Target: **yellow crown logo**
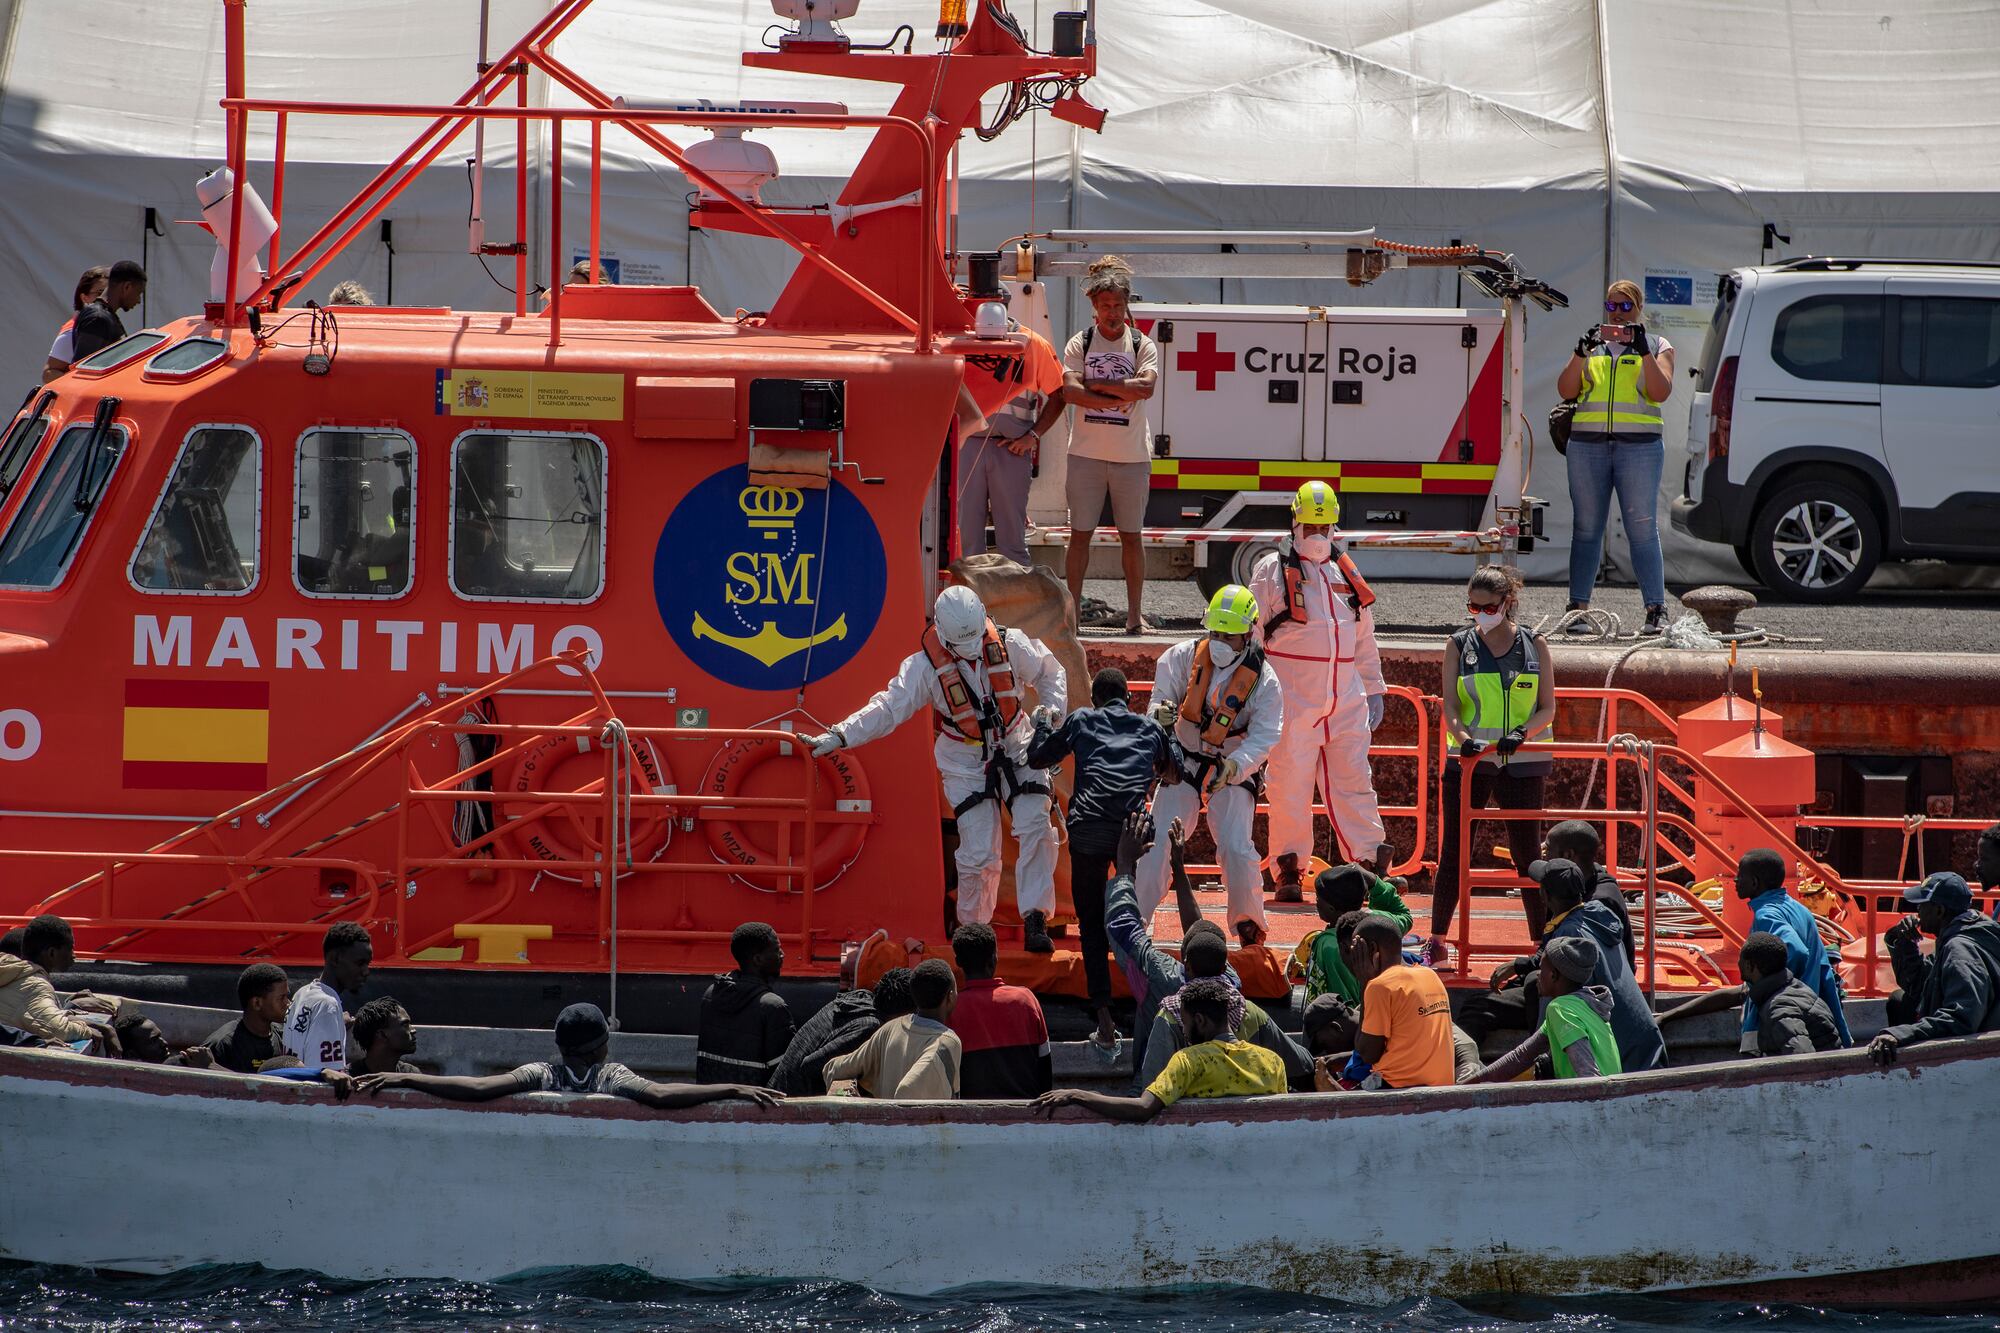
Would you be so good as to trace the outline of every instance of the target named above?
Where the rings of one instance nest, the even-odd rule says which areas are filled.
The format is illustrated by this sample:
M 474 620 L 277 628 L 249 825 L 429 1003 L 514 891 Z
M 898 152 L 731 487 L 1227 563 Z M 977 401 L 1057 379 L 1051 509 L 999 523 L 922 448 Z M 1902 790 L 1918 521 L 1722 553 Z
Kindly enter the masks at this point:
M 751 485 L 739 494 L 739 506 L 748 519 L 750 527 L 757 529 L 790 529 L 806 503 L 803 492 L 799 489 Z

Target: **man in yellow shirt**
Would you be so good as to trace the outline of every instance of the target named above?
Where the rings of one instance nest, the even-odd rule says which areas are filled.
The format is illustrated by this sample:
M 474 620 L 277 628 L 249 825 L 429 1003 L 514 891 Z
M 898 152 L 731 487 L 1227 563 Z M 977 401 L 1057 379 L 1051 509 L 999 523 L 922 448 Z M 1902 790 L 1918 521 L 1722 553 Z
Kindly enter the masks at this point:
M 1273 1052 L 1241 1040 L 1228 1030 L 1230 994 L 1227 984 L 1214 978 L 1191 981 L 1178 993 L 1183 1020 L 1190 1044 L 1174 1053 L 1158 1077 L 1136 1098 L 1072 1089 L 1054 1090 L 1035 1099 L 1034 1107 L 1052 1115 L 1056 1108 L 1073 1105 L 1109 1119 L 1132 1122 L 1148 1121 L 1182 1098 L 1215 1098 L 1282 1094 L 1288 1089 L 1284 1062 Z

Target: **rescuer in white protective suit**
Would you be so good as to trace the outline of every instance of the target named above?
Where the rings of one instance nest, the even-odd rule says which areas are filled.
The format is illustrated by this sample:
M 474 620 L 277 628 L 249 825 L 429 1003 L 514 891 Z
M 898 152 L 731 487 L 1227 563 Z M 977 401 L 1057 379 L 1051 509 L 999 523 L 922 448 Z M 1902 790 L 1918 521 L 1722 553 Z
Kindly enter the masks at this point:
M 1065 673 L 1055 655 L 1017 629 L 997 629 L 972 589 L 955 585 L 941 591 L 919 650 L 908 657 L 885 689 L 823 735 L 803 737 L 816 757 L 880 739 L 920 712 L 929 712 L 936 735 L 934 751 L 947 800 L 953 804 L 957 824 L 958 918 L 961 923 L 987 923 L 994 913 L 1001 875 L 1000 810 L 1007 806 L 1018 848 L 1014 882 L 1029 952 L 1051 952 L 1045 921 L 1054 907 L 1055 832 L 1050 819 L 1050 774 L 1026 766 L 1025 751 L 1034 731 L 1025 691 L 1034 690 L 1041 708 L 1060 718 L 1065 711 Z
M 1269 759 L 1266 797 L 1269 809 L 1268 837 L 1277 902 L 1300 902 L 1302 874 L 1314 851 L 1313 802 L 1316 787 L 1325 804 L 1334 835 L 1333 860 L 1384 868 L 1385 834 L 1374 789 L 1368 751 L 1373 733 L 1382 720 L 1385 690 L 1371 608 L 1375 595 L 1331 535 L 1340 518 L 1337 497 L 1329 484 L 1315 480 L 1300 487 L 1293 503 L 1291 541 L 1257 562 L 1250 585 L 1263 615 L 1263 646 L 1283 688 L 1286 729 Z
M 1156 825 L 1165 829 L 1176 819 L 1192 834 L 1204 803 L 1227 887 L 1230 925 L 1247 946 L 1266 934 L 1259 856 L 1252 835 L 1262 767 L 1284 727 L 1281 684 L 1255 641 L 1259 608 L 1248 588 L 1230 584 L 1216 593 L 1203 619 L 1207 637 L 1175 643 L 1158 658 L 1152 695 L 1152 717 L 1175 734 L 1185 756 L 1184 782 L 1160 788 L 1151 806 Z M 1168 884 L 1167 839 L 1158 839 L 1138 864 L 1134 891 L 1142 918 L 1150 920 Z

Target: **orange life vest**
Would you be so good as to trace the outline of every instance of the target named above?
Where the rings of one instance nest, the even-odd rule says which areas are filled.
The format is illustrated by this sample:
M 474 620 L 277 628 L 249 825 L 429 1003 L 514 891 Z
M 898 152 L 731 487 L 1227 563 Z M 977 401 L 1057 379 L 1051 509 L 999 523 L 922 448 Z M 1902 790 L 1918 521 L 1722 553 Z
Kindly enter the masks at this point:
M 1238 725 L 1242 711 L 1248 704 L 1260 679 L 1264 660 L 1263 649 L 1253 644 L 1247 647 L 1235 667 L 1218 700 L 1212 705 L 1209 700 L 1212 671 L 1209 652 L 1209 640 L 1203 639 L 1195 646 L 1189 684 L 1182 701 L 1180 717 L 1197 727 L 1203 744 L 1217 747 L 1232 733 L 1248 729 Z
M 933 667 L 946 702 L 947 717 L 933 713 L 937 730 L 955 732 L 961 739 L 976 744 L 985 740 L 987 717 L 960 670 L 961 660 L 942 642 L 933 623 L 926 626 L 921 647 Z M 997 734 L 1004 735 L 1020 712 L 1021 694 L 1000 632 L 989 617 L 982 635 L 980 654 L 985 663 L 993 701 L 998 713 Z
M 1289 621 L 1306 624 L 1303 575 L 1301 560 L 1291 542 L 1287 541 L 1280 553 L 1281 567 L 1284 579 L 1285 600 L 1279 611 L 1265 624 L 1265 636 L 1267 640 L 1274 631 Z M 1333 560 L 1350 591 L 1347 599 L 1357 618 L 1361 612 L 1374 604 L 1376 597 L 1346 552 L 1336 549 Z

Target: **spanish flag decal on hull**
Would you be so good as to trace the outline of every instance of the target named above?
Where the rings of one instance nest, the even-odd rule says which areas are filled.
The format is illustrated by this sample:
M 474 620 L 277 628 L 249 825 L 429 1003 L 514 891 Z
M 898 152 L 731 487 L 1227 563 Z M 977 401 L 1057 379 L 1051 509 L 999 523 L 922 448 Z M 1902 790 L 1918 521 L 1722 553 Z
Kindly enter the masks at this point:
M 269 685 L 263 682 L 127 679 L 123 720 L 123 784 L 125 788 L 261 791 L 267 788 Z

